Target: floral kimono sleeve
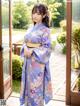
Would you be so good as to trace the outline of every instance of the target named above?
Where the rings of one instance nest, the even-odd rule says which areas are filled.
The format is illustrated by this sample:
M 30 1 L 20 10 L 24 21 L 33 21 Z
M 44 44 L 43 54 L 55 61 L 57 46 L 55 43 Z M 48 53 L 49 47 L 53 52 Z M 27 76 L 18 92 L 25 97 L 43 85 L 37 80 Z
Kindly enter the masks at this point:
M 44 63 L 44 64 L 48 62 L 50 55 L 51 51 L 51 47 L 50 36 L 49 38 L 50 34 L 50 30 L 49 30 L 45 32 L 44 33 L 41 39 L 41 46 L 37 48 L 36 47 L 33 51 L 35 58 L 38 62 Z
M 24 54 L 24 48 L 28 49 L 25 42 L 26 42 L 25 35 L 24 38 L 24 42 L 22 46 L 20 51 L 20 55 L 22 59 L 25 57 Z
M 20 55 L 23 59 L 24 55 L 24 47 L 27 47 L 25 46 L 27 45 L 23 44 L 20 51 Z

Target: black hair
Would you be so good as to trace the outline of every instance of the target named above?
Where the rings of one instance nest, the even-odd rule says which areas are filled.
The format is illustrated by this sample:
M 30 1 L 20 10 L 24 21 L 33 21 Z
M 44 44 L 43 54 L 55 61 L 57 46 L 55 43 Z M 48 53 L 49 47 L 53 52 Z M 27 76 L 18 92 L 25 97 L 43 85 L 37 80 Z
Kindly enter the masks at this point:
M 41 14 L 42 16 L 44 15 L 46 16 L 42 19 L 42 23 L 47 27 L 49 27 L 49 18 L 48 7 L 46 5 L 42 4 L 38 4 L 34 5 L 34 6 L 32 10 L 32 14 L 37 13 L 37 12 Z M 36 24 L 35 21 L 34 24 Z

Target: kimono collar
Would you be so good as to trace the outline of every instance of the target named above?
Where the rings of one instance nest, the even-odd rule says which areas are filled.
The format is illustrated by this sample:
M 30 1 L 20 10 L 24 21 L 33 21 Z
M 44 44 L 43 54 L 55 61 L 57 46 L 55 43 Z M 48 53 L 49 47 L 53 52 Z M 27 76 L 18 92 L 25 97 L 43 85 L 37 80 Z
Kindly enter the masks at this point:
M 34 25 L 34 28 L 39 28 L 37 27 L 43 26 L 43 23 L 38 23 Z

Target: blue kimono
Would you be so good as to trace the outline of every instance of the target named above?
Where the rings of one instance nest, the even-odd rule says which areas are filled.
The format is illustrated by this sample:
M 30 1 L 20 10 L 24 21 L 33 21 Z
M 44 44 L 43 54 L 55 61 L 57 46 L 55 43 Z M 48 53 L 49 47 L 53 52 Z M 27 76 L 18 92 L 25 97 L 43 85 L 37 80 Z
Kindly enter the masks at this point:
M 35 25 L 30 28 L 29 29 L 26 34 L 24 38 L 24 43 L 21 49 L 21 57 L 25 58 L 24 59 L 24 63 L 22 73 L 21 83 L 20 100 L 20 106 L 22 106 L 24 103 L 24 106 L 44 106 L 44 99 L 46 104 L 52 99 L 52 92 L 51 79 L 49 67 L 49 59 L 51 52 L 50 34 L 50 29 L 46 27 L 46 26 L 41 23 Z M 39 47 L 33 48 L 33 52 L 32 53 L 31 57 L 28 58 L 24 56 L 24 47 L 26 47 L 26 49 L 32 49 L 32 48 L 30 48 L 26 46 L 26 42 L 39 43 L 42 45 Z

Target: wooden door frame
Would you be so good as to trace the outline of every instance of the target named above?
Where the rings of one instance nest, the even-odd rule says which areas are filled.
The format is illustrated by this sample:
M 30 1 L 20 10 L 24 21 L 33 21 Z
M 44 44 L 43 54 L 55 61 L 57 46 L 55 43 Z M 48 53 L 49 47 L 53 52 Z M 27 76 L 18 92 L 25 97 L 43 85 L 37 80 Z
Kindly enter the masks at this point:
M 11 11 L 11 0 L 9 0 L 9 42 L 10 52 L 9 50 L 10 58 L 10 65 L 9 70 L 10 68 L 9 72 L 10 76 L 6 81 L 4 81 L 3 74 L 3 59 L 2 52 L 0 52 L 0 60 L 1 58 L 0 63 L 0 96 L 1 100 L 3 98 L 8 98 L 8 97 L 12 91 L 12 24 Z M 1 47 L 2 45 L 2 0 L 0 0 L 0 40 L 1 38 L 0 42 Z M 5 92 L 5 87 L 6 89 L 7 90 L 9 91 Z M 10 86 L 10 89 L 9 88 Z M 9 90 L 8 90 L 8 89 L 9 89 Z
M 11 81 L 11 88 L 12 86 L 12 7 L 11 9 L 12 5 L 11 0 L 9 0 L 9 37 L 10 41 L 9 39 L 10 52 L 10 69 Z M 12 92 L 12 89 L 11 90 Z
M 69 105 L 71 104 L 71 39 L 72 25 L 72 0 L 67 0 L 67 41 L 66 39 L 67 48 L 66 61 L 66 104 Z
M 5 97 L 4 96 L 4 94 L 3 96 L 4 92 L 3 79 L 3 70 L 2 72 L 3 68 L 2 65 L 3 67 L 2 60 L 2 51 L 0 51 L 0 99 Z M 2 20 L 1 22 L 2 19 L 1 14 L 2 8 L 1 4 L 2 6 L 1 0 L 0 1 L 0 40 L 1 38 L 0 42 L 0 46 L 2 46 Z

